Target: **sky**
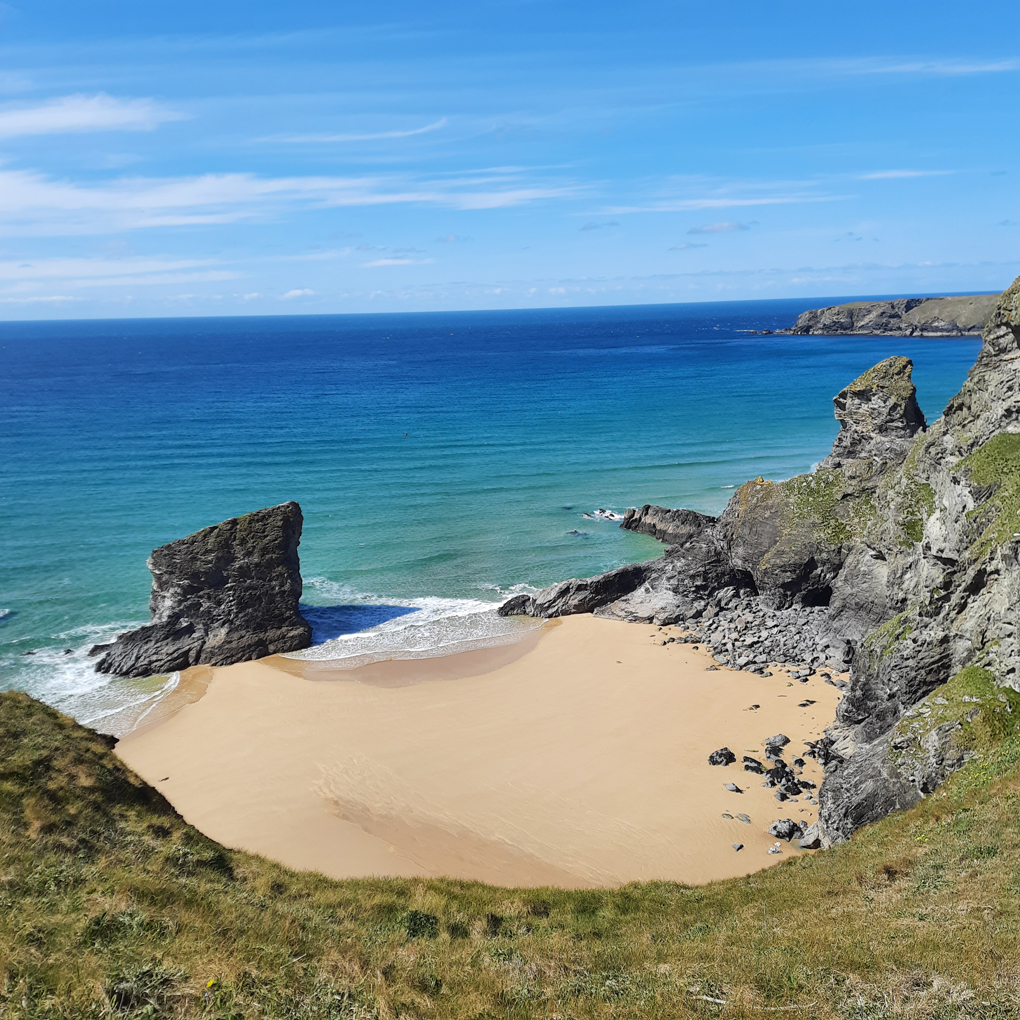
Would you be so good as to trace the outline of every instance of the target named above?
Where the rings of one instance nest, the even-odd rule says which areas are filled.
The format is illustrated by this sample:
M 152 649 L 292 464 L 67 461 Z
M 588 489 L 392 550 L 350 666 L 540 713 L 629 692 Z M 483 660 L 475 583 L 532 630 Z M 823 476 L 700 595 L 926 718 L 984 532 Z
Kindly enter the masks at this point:
M 635 0 L 627 3 L 514 0 L 353 3 L 321 0 L 177 0 L 172 4 L 67 0 L 14 0 L 0 4 L 0 319 L 286 314 L 572 306 L 821 296 L 961 293 L 1002 290 L 1020 271 L 1020 5 L 1013 0 L 856 2 Z

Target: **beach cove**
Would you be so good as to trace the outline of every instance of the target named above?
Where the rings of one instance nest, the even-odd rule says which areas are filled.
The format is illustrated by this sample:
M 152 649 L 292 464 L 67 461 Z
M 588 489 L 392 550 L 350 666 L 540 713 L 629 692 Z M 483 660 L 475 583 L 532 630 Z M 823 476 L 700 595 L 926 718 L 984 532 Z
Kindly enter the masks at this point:
M 277 656 L 214 670 L 200 667 L 182 680 L 199 688 L 193 701 L 163 720 L 125 737 L 116 747 L 121 759 L 168 798 L 188 821 L 225 846 L 259 853 L 288 865 L 338 878 L 378 876 L 445 876 L 519 886 L 594 887 L 658 879 L 696 883 L 748 874 L 797 852 L 793 843 L 770 856 L 769 824 L 783 817 L 810 825 L 817 811 L 802 798 L 782 804 L 739 761 L 744 754 L 763 759 L 765 738 L 781 732 L 790 736 L 789 758 L 820 737 L 841 695 L 817 674 L 800 683 L 777 667 L 770 678 L 718 667 L 704 649 L 680 642 L 679 630 L 576 616 L 548 622 L 519 643 L 446 657 L 380 662 L 356 669 L 336 670 L 329 663 Z M 708 765 L 707 755 L 725 745 L 738 760 L 725 768 Z M 820 784 L 822 771 L 809 759 L 803 776 Z

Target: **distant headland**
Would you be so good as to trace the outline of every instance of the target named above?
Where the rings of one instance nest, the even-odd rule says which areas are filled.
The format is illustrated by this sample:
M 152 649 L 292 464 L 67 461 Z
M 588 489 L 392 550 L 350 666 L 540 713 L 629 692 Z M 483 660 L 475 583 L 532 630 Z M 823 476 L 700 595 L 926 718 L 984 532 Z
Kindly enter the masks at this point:
M 980 334 L 989 320 L 999 298 L 998 294 L 919 298 L 903 298 L 879 301 L 859 301 L 802 312 L 792 328 L 776 331 L 783 334 L 816 334 L 837 335 L 842 334 L 949 337 Z

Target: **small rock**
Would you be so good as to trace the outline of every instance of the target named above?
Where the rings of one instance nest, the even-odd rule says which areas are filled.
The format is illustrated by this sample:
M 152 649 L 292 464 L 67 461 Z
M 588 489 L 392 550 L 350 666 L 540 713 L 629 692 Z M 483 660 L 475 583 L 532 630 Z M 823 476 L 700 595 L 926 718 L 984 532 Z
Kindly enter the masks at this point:
M 762 763 L 755 758 L 745 755 L 743 758 L 744 770 L 756 774 L 764 774 L 764 767 Z
M 765 739 L 764 744 L 768 747 L 773 747 L 782 748 L 790 743 L 790 738 L 781 733 Z
M 711 753 L 708 757 L 708 763 L 713 766 L 727 766 L 736 761 L 736 756 L 728 747 L 724 747 Z
M 820 848 L 821 844 L 821 840 L 818 831 L 818 827 L 816 823 L 807 829 L 799 841 L 799 846 L 803 849 L 807 850 Z
M 744 848 L 744 844 L 739 843 L 732 844 L 734 850 L 738 852 Z
M 724 785 L 728 791 L 738 793 L 743 793 L 742 789 L 733 783 L 728 783 Z
M 726 812 L 724 812 L 721 816 L 725 819 L 733 820 L 734 816 Z
M 73 649 L 69 648 L 66 648 L 63 653 L 65 655 L 73 654 Z
M 759 704 L 755 704 L 751 706 L 748 709 L 752 711 L 760 709 L 760 705 Z
M 740 813 L 736 816 L 738 820 L 744 823 L 748 824 L 752 823 L 749 815 L 742 813 Z
M 714 665 L 710 665 L 710 666 L 705 667 L 705 671 L 716 671 L 718 670 L 718 666 Z

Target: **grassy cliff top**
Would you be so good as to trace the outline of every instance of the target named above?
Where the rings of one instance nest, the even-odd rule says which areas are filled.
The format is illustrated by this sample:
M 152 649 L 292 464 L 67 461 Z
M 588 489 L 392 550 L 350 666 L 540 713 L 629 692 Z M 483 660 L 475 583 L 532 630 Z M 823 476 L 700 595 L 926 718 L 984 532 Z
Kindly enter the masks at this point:
M 22 694 L 1 694 L 0 716 L 0 1016 L 13 1018 L 152 1017 L 494 1018 L 677 1017 L 1004 1018 L 1018 1015 L 1020 939 L 1020 744 L 1010 738 L 970 764 L 915 809 L 859 832 L 851 843 L 744 878 L 695 888 L 664 882 L 593 891 L 503 889 L 452 880 L 333 881 L 314 874 L 296 873 L 252 855 L 224 850 L 187 825 L 163 799 L 118 761 L 108 741 Z

